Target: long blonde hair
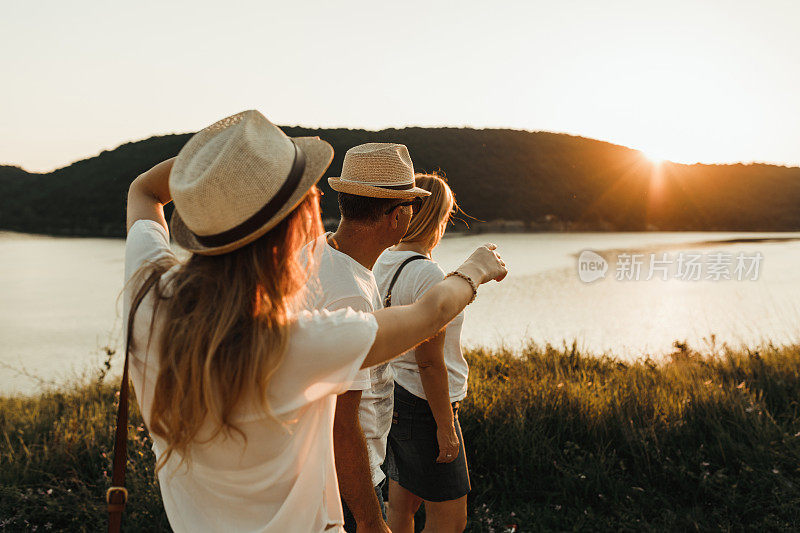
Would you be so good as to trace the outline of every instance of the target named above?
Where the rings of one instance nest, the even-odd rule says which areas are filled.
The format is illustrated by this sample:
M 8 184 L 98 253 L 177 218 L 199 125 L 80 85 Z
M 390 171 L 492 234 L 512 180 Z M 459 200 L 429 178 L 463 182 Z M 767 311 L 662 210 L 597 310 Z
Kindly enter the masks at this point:
M 442 237 L 454 211 L 459 209 L 452 191 L 444 178 L 435 174 L 415 174 L 415 180 L 416 186 L 431 192 L 430 196 L 421 198 L 419 207 L 414 214 L 410 222 L 409 227 L 401 242 L 416 242 L 431 250 L 437 246 Z
M 155 292 L 153 321 L 159 305 L 163 305 L 163 328 L 157 341 L 160 357 L 160 367 L 156 382 L 150 418 L 150 431 L 166 440 L 167 445 L 155 468 L 159 471 L 174 453 L 181 455 L 181 463 L 187 460 L 189 446 L 206 423 L 210 422 L 213 429 L 209 440 L 221 434 L 244 433 L 234 424 L 232 415 L 238 404 L 252 392 L 258 400 L 261 408 L 272 416 L 266 394 L 270 381 L 283 358 L 288 338 L 292 302 L 307 280 L 296 253 L 306 242 L 322 232 L 318 195 L 313 188 L 296 209 L 276 226 L 253 242 L 229 253 L 213 256 L 193 254 L 169 280 L 169 295 L 165 294 L 157 280 L 176 263 L 174 259 L 161 260 L 145 266 L 135 275 L 133 282 L 142 284 L 133 299 L 131 308 L 135 309 L 152 286 Z M 129 319 L 129 329 L 133 323 L 133 314 Z

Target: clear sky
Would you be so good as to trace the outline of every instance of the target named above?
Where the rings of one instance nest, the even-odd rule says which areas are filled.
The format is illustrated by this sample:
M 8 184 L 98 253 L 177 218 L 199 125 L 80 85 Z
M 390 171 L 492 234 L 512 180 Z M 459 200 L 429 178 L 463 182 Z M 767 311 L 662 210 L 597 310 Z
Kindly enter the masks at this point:
M 572 133 L 639 148 L 652 156 L 683 162 L 763 161 L 800 166 L 800 0 L 592 0 L 415 2 L 245 1 L 132 2 L 39 0 L 3 2 L 0 23 L 0 163 L 19 165 L 31 171 L 47 171 L 129 141 L 164 133 L 193 131 L 239 110 L 256 107 L 276 124 L 377 129 L 410 125 L 504 127 Z

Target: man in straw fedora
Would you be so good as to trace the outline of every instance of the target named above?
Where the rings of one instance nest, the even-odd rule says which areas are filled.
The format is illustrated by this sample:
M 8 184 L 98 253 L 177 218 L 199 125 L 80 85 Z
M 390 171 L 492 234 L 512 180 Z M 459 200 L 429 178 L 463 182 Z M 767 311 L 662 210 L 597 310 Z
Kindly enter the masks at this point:
M 398 243 L 406 233 L 417 199 L 431 193 L 415 186 L 413 165 L 406 146 L 392 143 L 368 143 L 351 148 L 345 155 L 341 176 L 329 178 L 329 185 L 337 192 L 341 218 L 337 231 L 323 235 L 307 247 L 306 254 L 313 254 L 319 275 L 308 283 L 307 304 L 309 308 L 335 310 L 349 307 L 359 311 L 372 312 L 382 307 L 380 294 L 371 269 L 378 257 L 385 249 Z M 380 489 L 386 478 L 380 467 L 384 460 L 393 411 L 393 374 L 386 363 L 360 372 L 348 391 L 338 396 L 334 424 L 334 444 L 336 467 L 345 517 L 345 530 L 350 531 L 388 531 L 385 521 L 385 508 Z

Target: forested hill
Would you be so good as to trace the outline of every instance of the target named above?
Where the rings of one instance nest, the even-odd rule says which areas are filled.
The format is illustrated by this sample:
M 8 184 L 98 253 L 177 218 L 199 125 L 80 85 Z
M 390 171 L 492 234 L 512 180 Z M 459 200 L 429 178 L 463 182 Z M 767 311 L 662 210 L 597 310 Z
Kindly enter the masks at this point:
M 417 171 L 443 170 L 466 213 L 483 221 L 506 221 L 505 226 L 520 229 L 625 230 L 744 230 L 767 231 L 800 230 L 800 169 L 761 164 L 709 165 L 652 164 L 636 150 L 589 139 L 560 134 L 497 129 L 411 128 L 378 131 L 285 127 L 284 131 L 291 136 L 318 135 L 334 145 L 336 156 L 326 175 L 339 175 L 345 150 L 363 142 L 399 142 L 408 146 Z M 130 143 L 47 174 L 33 174 L 16 167 L 0 166 L 0 229 L 39 233 L 88 236 L 124 236 L 125 197 L 128 185 L 140 172 L 177 153 L 190 134 L 161 136 Z M 335 197 L 322 179 L 324 218 L 337 217 Z M 473 224 L 473 229 L 502 227 L 498 224 Z

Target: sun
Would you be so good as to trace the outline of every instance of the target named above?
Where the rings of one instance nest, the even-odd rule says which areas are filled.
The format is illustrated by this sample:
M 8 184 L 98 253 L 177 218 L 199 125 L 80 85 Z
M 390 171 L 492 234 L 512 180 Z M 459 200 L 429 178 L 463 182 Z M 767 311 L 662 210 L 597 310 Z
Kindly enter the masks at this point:
M 645 158 L 650 162 L 655 165 L 659 165 L 665 161 L 665 158 L 658 153 L 650 150 L 640 150 L 640 152 L 644 158 Z

